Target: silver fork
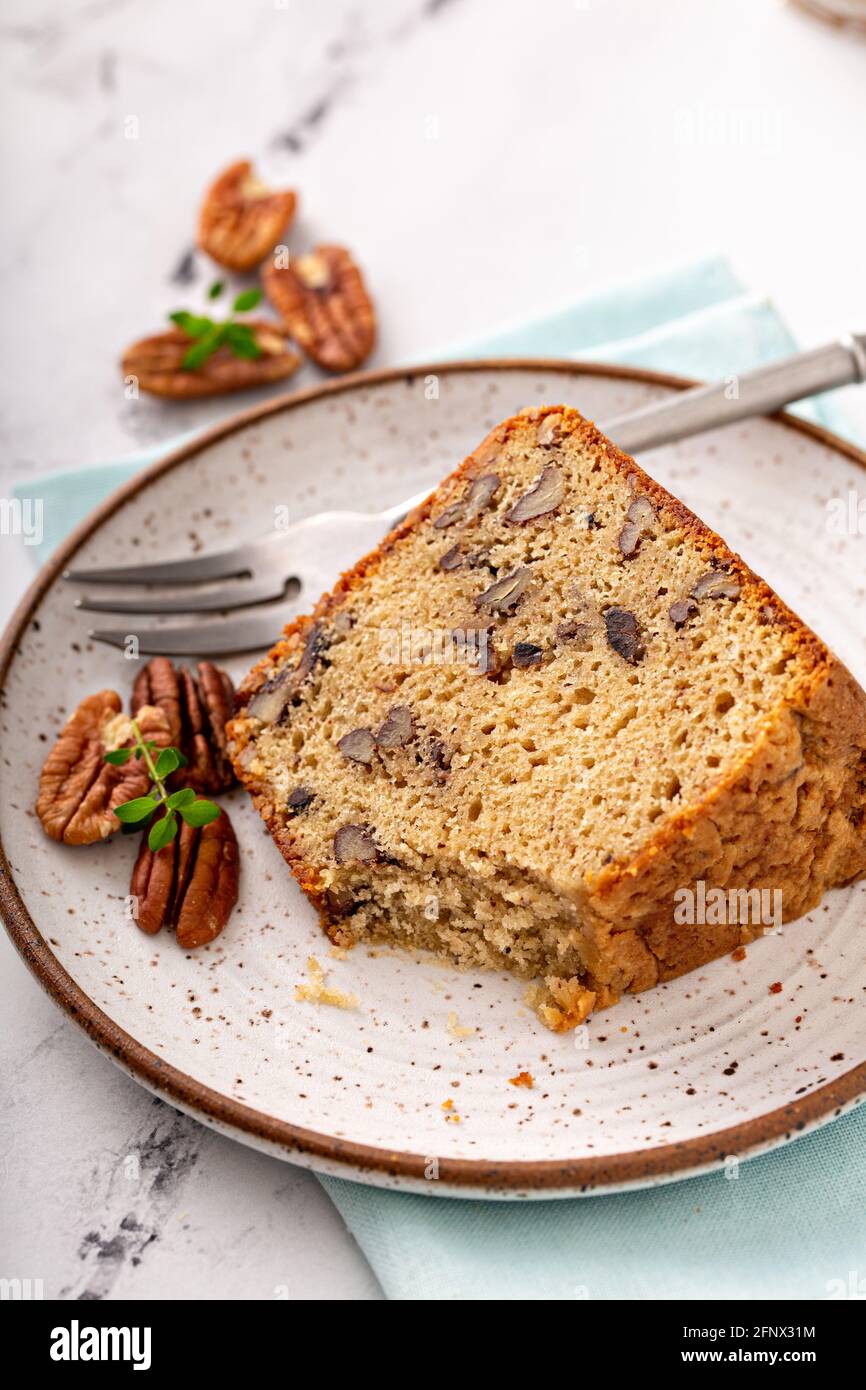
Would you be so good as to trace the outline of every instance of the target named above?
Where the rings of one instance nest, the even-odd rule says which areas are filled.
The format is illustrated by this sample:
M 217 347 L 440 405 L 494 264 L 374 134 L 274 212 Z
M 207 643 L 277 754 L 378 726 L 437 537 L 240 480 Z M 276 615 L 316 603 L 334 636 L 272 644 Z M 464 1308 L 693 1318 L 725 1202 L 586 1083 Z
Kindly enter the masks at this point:
M 140 652 L 177 656 L 205 656 L 267 649 L 288 620 L 333 584 L 337 569 L 346 568 L 353 558 L 376 545 L 387 531 L 430 494 L 428 488 L 379 513 L 323 512 L 250 542 L 209 555 L 143 565 L 67 570 L 62 577 L 72 583 L 162 586 L 225 583 L 214 587 L 157 595 L 150 591 L 129 597 L 87 595 L 75 601 L 80 610 L 157 615 L 227 614 L 237 609 L 254 610 L 200 624 L 135 629 Z M 848 335 L 821 348 L 795 355 L 721 383 L 694 388 L 601 424 L 599 428 L 627 453 L 634 454 L 729 423 L 773 411 L 802 398 L 848 384 L 866 381 L 866 335 Z M 88 634 L 95 640 L 124 648 L 131 634 L 125 629 L 97 629 Z

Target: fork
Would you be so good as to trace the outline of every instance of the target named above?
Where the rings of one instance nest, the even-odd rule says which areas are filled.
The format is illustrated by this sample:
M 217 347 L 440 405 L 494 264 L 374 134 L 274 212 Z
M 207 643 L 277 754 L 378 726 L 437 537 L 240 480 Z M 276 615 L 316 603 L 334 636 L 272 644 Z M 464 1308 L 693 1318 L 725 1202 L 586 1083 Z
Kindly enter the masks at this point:
M 158 595 L 149 590 L 134 596 L 88 595 L 75 600 L 78 609 L 122 614 L 179 615 L 221 615 L 212 621 L 135 630 L 139 651 L 170 656 L 206 656 L 267 649 L 289 619 L 334 584 L 336 555 L 339 569 L 345 568 L 352 556 L 364 553 L 431 493 L 429 487 L 379 513 L 324 511 L 260 538 L 208 555 L 140 565 L 66 570 L 62 577 L 69 582 L 99 585 L 186 586 L 201 584 L 212 587 Z M 807 396 L 866 379 L 866 335 L 851 334 L 820 348 L 794 355 L 720 383 L 692 388 L 633 412 L 603 422 L 599 428 L 628 454 L 640 452 L 736 421 L 771 412 Z M 88 634 L 94 640 L 123 648 L 132 634 L 123 629 L 95 629 Z M 228 616 L 234 610 L 251 610 Z

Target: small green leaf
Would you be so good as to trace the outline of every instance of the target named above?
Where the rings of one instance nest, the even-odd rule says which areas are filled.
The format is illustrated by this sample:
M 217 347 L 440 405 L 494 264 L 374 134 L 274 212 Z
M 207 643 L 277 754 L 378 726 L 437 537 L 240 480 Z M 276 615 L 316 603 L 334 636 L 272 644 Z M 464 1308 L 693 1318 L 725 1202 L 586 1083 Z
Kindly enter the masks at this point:
M 155 765 L 156 776 L 161 779 L 165 779 L 180 766 L 180 756 L 177 750 L 172 747 L 166 747 L 160 752 Z
M 179 749 L 175 749 L 178 759 L 178 767 L 184 767 L 188 765 L 188 759 Z
M 168 316 L 172 322 L 191 338 L 198 339 L 214 326 L 213 321 L 207 317 L 192 314 L 186 311 L 175 311 Z
M 195 827 L 203 826 L 215 820 L 220 814 L 220 808 L 214 803 L 201 797 L 193 803 L 180 807 L 180 814 L 186 824 Z
M 187 370 L 194 370 L 201 366 L 221 345 L 224 339 L 225 325 L 215 325 L 194 343 L 186 352 L 182 360 L 182 367 Z
M 173 812 L 169 811 L 151 826 L 148 836 L 148 845 L 153 852 L 157 852 L 172 842 L 178 831 L 178 824 L 177 819 Z
M 135 749 L 135 760 L 140 760 L 143 756 L 143 749 L 139 747 Z
M 249 326 L 240 324 L 226 324 L 225 329 L 225 341 L 235 356 L 245 359 L 255 359 L 261 356 L 262 352 Z
M 217 280 L 210 285 L 208 292 L 208 299 L 213 300 L 219 297 L 225 288 L 223 280 Z
M 134 749 L 130 748 L 121 748 L 108 752 L 104 756 L 104 761 L 111 764 L 120 766 L 126 763 L 132 757 Z
M 156 804 L 150 796 L 142 796 L 131 800 L 118 806 L 114 810 L 114 814 L 121 822 L 134 824 L 142 821 L 150 817 L 156 809 Z
M 191 788 L 183 788 L 169 795 L 166 803 L 168 808 L 173 809 L 179 809 L 194 802 L 196 798 L 196 792 Z
M 233 303 L 232 308 L 233 313 L 247 312 L 258 306 L 263 297 L 263 290 L 257 286 L 244 291 L 237 295 Z

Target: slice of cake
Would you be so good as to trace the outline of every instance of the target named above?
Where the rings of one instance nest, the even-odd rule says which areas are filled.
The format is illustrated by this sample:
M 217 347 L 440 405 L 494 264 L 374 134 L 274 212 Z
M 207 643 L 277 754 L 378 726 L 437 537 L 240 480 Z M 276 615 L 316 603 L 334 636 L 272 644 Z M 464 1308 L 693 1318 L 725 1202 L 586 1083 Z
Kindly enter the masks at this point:
M 381 940 L 434 951 L 467 966 L 509 969 L 532 981 L 540 1016 L 557 1031 L 572 1027 L 596 1008 L 690 970 L 813 908 L 825 890 L 866 873 L 866 694 L 829 650 L 719 538 L 572 409 L 555 407 L 525 411 L 496 428 L 432 496 L 338 583 L 309 617 L 300 618 L 246 679 L 229 733 L 234 766 L 329 935 L 340 946 Z

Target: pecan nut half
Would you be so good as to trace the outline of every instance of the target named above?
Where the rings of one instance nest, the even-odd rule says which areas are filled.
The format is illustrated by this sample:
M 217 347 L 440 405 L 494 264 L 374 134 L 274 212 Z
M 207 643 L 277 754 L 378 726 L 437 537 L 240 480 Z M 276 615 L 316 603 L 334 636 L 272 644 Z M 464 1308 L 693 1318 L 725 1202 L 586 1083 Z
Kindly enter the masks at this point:
M 314 362 L 329 371 L 344 372 L 359 367 L 372 351 L 376 336 L 375 312 L 359 269 L 346 249 L 335 245 L 322 245 L 311 253 L 292 258 L 288 266 L 266 263 L 262 269 L 262 282 L 269 300 L 280 316 L 286 330 Z
M 137 925 L 152 936 L 164 926 L 174 927 L 179 946 L 189 949 L 212 942 L 225 927 L 238 896 L 240 871 L 238 844 L 231 822 L 224 810 L 218 818 L 199 829 L 183 823 L 176 838 L 168 845 L 155 852 L 150 849 L 145 835 L 133 870 L 130 891 L 137 900 Z
M 267 257 L 294 216 L 298 198 L 293 190 L 273 191 L 256 177 L 249 161 L 241 160 L 230 166 L 217 177 L 206 193 L 199 215 L 198 244 L 214 261 L 231 270 L 244 271 L 252 269 Z
M 172 742 L 188 759 L 188 767 L 179 771 L 178 778 L 209 794 L 219 794 L 234 784 L 234 774 L 228 757 L 225 727 L 233 713 L 234 687 L 227 673 L 209 662 L 198 662 L 196 676 L 186 668 L 176 668 L 168 658 L 158 657 L 148 662 L 135 681 L 131 700 L 133 715 L 144 705 L 158 705 L 164 712 L 171 730 Z
M 104 753 L 134 743 L 129 718 L 122 713 L 121 699 L 113 690 L 105 690 L 84 699 L 63 728 L 41 771 L 36 813 L 47 836 L 70 845 L 90 844 L 104 839 L 121 826 L 113 810 L 123 802 L 146 794 L 151 784 L 145 762 L 132 759 L 120 766 L 104 762 Z M 138 722 L 143 736 L 162 748 L 170 743 L 169 722 L 161 709 L 145 704 L 138 711 Z
M 229 346 L 223 344 L 196 369 L 183 368 L 183 358 L 192 344 L 192 339 L 178 327 L 138 341 L 129 347 L 123 355 L 121 367 L 124 378 L 135 378 L 140 390 L 161 397 L 173 399 L 189 399 L 219 395 L 263 385 L 286 378 L 298 369 L 301 359 L 289 346 L 280 327 L 270 321 L 244 321 L 252 331 L 261 354 L 253 359 L 235 356 Z
M 168 721 L 172 745 L 182 750 L 182 720 L 179 682 L 173 663 L 167 657 L 155 657 L 146 664 L 135 679 L 131 699 L 131 711 L 134 718 L 143 705 L 154 705 L 162 709 Z

